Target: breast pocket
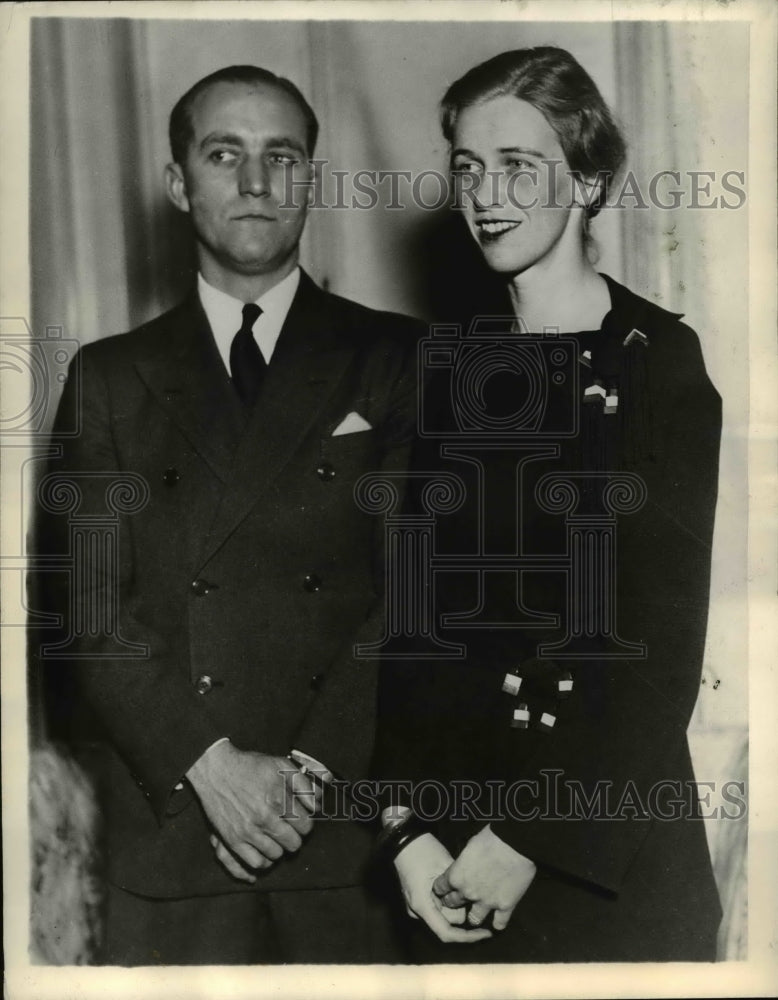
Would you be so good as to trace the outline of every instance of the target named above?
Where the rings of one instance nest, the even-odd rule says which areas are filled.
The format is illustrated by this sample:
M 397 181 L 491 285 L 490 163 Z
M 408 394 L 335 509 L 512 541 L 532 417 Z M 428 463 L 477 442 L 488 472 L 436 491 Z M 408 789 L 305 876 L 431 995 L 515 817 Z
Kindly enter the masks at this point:
M 344 477 L 352 477 L 379 468 L 381 456 L 378 436 L 374 429 L 341 435 L 322 437 L 320 448 L 320 463 L 316 473 L 322 481 L 334 484 L 342 481 Z

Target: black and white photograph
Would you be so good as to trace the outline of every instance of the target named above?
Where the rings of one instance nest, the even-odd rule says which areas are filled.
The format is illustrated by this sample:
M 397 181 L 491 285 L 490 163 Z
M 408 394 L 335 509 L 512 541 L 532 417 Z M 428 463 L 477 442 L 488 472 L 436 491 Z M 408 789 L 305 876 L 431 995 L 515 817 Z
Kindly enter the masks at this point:
M 772 996 L 778 983 L 776 748 L 776 417 L 775 10 L 769 3 L 577 2 L 3 3 L 0 311 L 2 488 L 3 828 L 6 987 L 9 997 L 405 997 Z

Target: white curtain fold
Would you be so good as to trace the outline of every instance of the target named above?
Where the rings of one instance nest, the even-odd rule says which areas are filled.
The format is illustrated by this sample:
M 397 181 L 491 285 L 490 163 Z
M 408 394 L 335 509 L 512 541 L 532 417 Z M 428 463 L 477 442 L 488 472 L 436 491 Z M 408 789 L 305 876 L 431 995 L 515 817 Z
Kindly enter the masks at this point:
M 660 171 L 678 171 L 682 182 L 657 188 L 666 204 L 671 186 L 685 191 L 684 203 L 675 208 L 635 208 L 618 212 L 622 220 L 627 283 L 640 293 L 684 315 L 699 334 L 708 371 L 723 400 L 723 426 L 717 512 L 712 561 L 711 602 L 701 691 L 690 728 L 690 742 L 698 781 L 713 782 L 718 796 L 725 781 L 741 781 L 747 790 L 748 665 L 747 546 L 748 475 L 748 219 L 747 208 L 727 209 L 720 198 L 734 205 L 739 199 L 722 188 L 721 179 L 729 171 L 741 172 L 747 190 L 748 118 L 748 26 L 693 23 L 672 24 L 629 22 L 615 27 L 622 120 L 630 145 L 630 161 L 644 193 Z M 720 812 L 705 823 L 725 913 L 719 940 L 720 958 L 743 959 L 747 954 L 746 820 L 731 820 Z M 690 204 L 708 205 L 718 198 L 717 208 L 693 208 Z

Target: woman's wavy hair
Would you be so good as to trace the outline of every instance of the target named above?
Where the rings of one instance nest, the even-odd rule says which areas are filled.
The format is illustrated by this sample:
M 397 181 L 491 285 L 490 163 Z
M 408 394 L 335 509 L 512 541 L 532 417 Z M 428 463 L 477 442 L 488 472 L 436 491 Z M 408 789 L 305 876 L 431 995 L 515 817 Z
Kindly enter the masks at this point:
M 449 87 L 441 103 L 441 123 L 444 136 L 451 144 L 458 115 L 466 108 L 500 96 L 513 96 L 530 104 L 543 114 L 558 137 L 571 171 L 582 178 L 599 180 L 599 192 L 586 207 L 586 219 L 595 217 L 606 200 L 610 185 L 622 166 L 626 155 L 625 141 L 594 81 L 570 53 L 558 47 L 544 46 L 504 52 L 474 67 Z

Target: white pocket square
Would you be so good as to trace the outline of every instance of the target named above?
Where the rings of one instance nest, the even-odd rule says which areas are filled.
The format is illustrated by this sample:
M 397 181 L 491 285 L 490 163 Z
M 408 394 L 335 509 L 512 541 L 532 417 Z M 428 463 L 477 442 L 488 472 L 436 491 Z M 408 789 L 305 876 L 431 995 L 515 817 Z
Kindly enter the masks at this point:
M 370 430 L 372 429 L 371 424 L 355 411 L 350 411 L 333 432 L 331 436 L 337 436 Z

